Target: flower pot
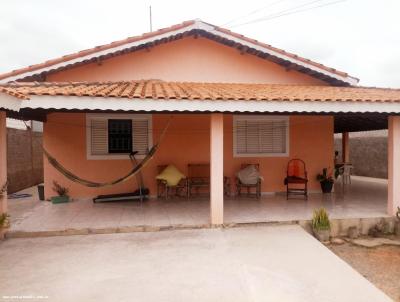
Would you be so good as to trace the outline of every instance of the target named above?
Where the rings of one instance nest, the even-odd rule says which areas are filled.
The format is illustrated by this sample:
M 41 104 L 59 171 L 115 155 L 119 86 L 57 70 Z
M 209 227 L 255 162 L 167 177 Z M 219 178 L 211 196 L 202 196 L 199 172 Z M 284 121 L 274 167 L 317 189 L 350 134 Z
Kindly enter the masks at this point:
M 322 242 L 326 242 L 329 241 L 330 237 L 330 229 L 318 230 L 313 228 L 313 233 L 316 238 L 320 241 Z
M 69 202 L 69 196 L 65 196 L 65 195 L 63 196 L 57 196 L 51 197 L 51 202 L 54 204 L 66 203 Z
M 321 188 L 323 193 L 331 193 L 332 191 L 333 186 L 333 182 L 320 182 Z
M 10 226 L 10 222 L 8 221 L 6 225 L 0 227 L 0 240 L 1 240 L 5 239 L 5 235 Z

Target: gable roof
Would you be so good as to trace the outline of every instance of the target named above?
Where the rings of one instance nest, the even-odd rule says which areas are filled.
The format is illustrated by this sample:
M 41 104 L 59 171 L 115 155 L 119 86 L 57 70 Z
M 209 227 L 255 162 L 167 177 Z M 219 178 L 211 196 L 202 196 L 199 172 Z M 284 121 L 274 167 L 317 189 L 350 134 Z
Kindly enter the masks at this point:
M 95 47 L 38 64 L 15 70 L 0 75 L 0 82 L 6 82 L 20 80 L 28 81 L 37 80 L 45 80 L 46 74 L 57 71 L 108 58 L 137 50 L 154 46 L 159 44 L 168 42 L 191 35 L 205 37 L 226 45 L 237 48 L 242 52 L 246 52 L 274 62 L 283 66 L 288 69 L 296 70 L 327 82 L 333 85 L 340 86 L 357 85 L 358 79 L 350 76 L 346 73 L 285 51 L 272 46 L 230 31 L 226 29 L 198 20 L 191 20 L 166 28 L 144 34 L 140 36 L 130 37 L 126 39 Z

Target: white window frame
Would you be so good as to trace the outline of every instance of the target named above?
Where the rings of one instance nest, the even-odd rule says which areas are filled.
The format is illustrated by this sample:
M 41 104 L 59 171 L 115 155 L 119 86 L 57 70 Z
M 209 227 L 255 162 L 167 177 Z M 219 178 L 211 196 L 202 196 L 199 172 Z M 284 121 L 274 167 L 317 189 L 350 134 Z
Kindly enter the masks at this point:
M 290 121 L 288 116 L 270 115 L 234 115 L 233 118 L 233 157 L 289 157 L 289 149 L 290 151 L 289 140 L 290 142 L 289 135 Z M 243 121 L 241 120 L 266 121 L 277 120 L 281 121 L 285 121 L 286 125 L 286 152 L 282 153 L 253 153 L 255 154 L 249 153 L 244 154 L 242 153 L 238 154 L 237 151 L 237 121 Z
M 92 146 L 91 137 L 91 120 L 96 118 L 103 119 L 129 119 L 133 121 L 136 120 L 148 120 L 149 129 L 148 130 L 148 137 L 149 149 L 153 146 L 152 123 L 152 114 L 125 114 L 111 113 L 107 114 L 97 113 L 86 113 L 86 154 L 87 160 L 128 160 L 129 158 L 127 154 L 115 154 L 111 153 L 102 155 L 93 155 L 91 150 Z M 136 158 L 139 159 L 143 159 L 146 155 L 137 155 Z

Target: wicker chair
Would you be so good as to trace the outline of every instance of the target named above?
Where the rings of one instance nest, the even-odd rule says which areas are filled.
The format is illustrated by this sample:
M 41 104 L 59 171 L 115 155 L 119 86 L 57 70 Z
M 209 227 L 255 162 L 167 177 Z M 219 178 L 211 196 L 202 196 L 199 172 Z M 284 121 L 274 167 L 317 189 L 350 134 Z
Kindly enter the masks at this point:
M 242 196 L 242 192 L 241 194 L 242 188 L 247 189 L 247 196 L 251 196 L 251 189 L 255 189 L 255 193 L 254 194 L 256 198 L 260 198 L 261 196 L 261 178 L 258 179 L 257 183 L 253 184 L 243 184 L 237 176 L 236 179 L 236 184 L 237 192 L 237 196 Z M 251 165 L 255 166 L 258 171 L 259 171 L 259 164 L 242 164 L 241 166 L 241 170 Z
M 181 196 L 187 197 L 188 195 L 188 180 L 189 179 L 185 178 L 180 180 L 180 181 L 177 185 L 173 186 L 169 186 L 165 180 L 162 180 L 158 179 L 157 182 L 157 196 L 158 198 L 162 198 L 169 199 L 170 196 L 171 198 L 171 194 L 172 192 L 176 193 L 173 195 L 183 197 Z M 158 166 L 157 167 L 157 173 L 159 174 L 169 165 L 160 165 Z
M 305 162 L 300 159 L 293 159 L 288 162 L 287 169 L 287 175 L 284 182 L 286 186 L 287 190 L 287 199 L 289 199 L 290 195 L 299 195 L 303 196 L 307 201 L 308 197 L 308 189 L 307 191 L 308 181 L 306 167 Z

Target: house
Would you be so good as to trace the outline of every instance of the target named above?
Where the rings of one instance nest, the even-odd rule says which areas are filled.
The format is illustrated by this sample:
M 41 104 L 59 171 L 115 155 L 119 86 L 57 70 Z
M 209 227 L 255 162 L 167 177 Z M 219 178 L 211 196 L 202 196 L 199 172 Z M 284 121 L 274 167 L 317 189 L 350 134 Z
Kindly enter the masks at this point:
M 143 177 L 151 195 L 155 195 L 157 166 L 172 163 L 186 174 L 188 163 L 210 163 L 211 187 L 210 207 L 212 224 L 223 224 L 223 177 L 233 180 L 242 163 L 259 163 L 264 179 L 261 190 L 264 194 L 285 191 L 284 181 L 288 159 L 300 158 L 306 162 L 309 176 L 309 188 L 312 193 L 321 191 L 316 176 L 323 168 L 334 168 L 334 133 L 389 128 L 389 178 L 388 213 L 392 215 L 400 204 L 400 95 L 400 90 L 358 87 L 358 79 L 345 73 L 199 20 L 193 20 L 164 29 L 104 45 L 0 75 L 0 140 L 0 183 L 5 181 L 4 133 L 6 117 L 44 121 L 43 139 L 45 148 L 61 163 L 71 171 L 83 178 L 101 182 L 117 178 L 129 172 L 131 164 L 126 153 L 133 148 L 143 158 L 150 147 L 159 140 L 161 133 L 170 120 L 170 125 L 153 160 L 143 170 Z M 134 190 L 135 182 L 130 181 L 106 188 L 91 188 L 69 181 L 45 160 L 44 167 L 45 197 L 52 196 L 52 181 L 56 180 L 69 188 L 71 196 L 78 198 L 91 197 L 101 194 L 128 192 Z M 112 129 L 126 129 L 123 135 L 131 137 L 133 146 L 113 145 L 108 141 L 114 139 Z

